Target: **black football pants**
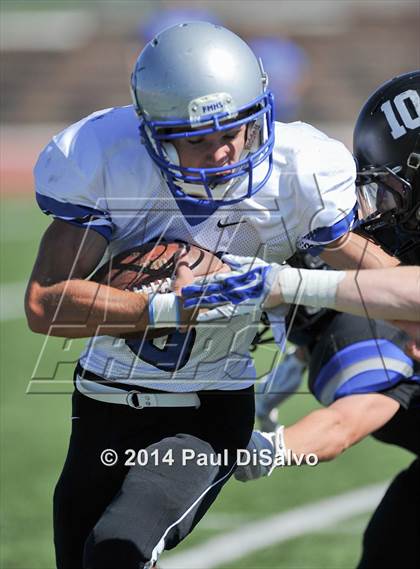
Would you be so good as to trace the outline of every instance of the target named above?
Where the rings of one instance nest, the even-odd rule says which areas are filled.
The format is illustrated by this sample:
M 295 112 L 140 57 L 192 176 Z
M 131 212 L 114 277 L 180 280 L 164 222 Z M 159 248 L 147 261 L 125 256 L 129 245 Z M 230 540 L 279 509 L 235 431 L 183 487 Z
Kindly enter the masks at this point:
M 54 495 L 54 532 L 57 569 L 126 569 L 148 567 L 163 549 L 171 549 L 187 536 L 206 512 L 234 470 L 237 448 L 246 448 L 252 432 L 254 417 L 254 400 L 253 388 L 238 391 L 200 391 L 201 408 L 152 408 L 139 410 L 123 405 L 100 402 L 75 392 L 73 396 L 72 429 L 67 458 Z M 119 456 L 115 466 L 105 466 L 99 457 L 105 449 L 113 449 Z M 139 456 L 141 464 L 129 465 L 124 463 L 132 458 L 133 453 L 126 454 L 127 449 L 147 449 L 148 463 L 144 465 L 145 453 Z M 201 456 L 207 465 L 198 464 L 198 460 L 187 460 L 192 452 Z
M 398 474 L 391 484 L 373 515 L 364 533 L 362 557 L 357 569 L 418 569 L 420 565 L 420 461 L 418 457 L 407 469 Z

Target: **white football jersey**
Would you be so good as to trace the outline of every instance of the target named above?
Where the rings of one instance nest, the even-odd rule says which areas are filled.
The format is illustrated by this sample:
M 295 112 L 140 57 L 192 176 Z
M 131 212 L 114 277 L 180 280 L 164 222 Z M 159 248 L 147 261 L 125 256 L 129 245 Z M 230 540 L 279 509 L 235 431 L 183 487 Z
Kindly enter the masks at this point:
M 210 215 L 190 223 L 180 210 L 160 171 L 150 158 L 140 140 L 137 117 L 132 106 L 97 111 L 54 137 L 41 154 L 34 170 L 38 204 L 45 213 L 81 227 L 88 227 L 102 234 L 109 242 L 107 257 L 137 245 L 161 239 L 168 241 L 181 240 L 217 252 L 259 257 L 269 261 L 284 262 L 298 249 L 319 252 L 321 247 L 348 232 L 355 218 L 355 164 L 350 152 L 341 144 L 309 125 L 299 122 L 288 124 L 276 123 L 273 171 L 267 183 L 255 196 L 233 205 L 220 207 Z M 203 389 L 241 389 L 251 385 L 256 373 L 248 349 L 258 327 L 259 314 L 235 317 L 231 321 L 198 327 L 187 337 L 178 333 L 139 345 L 112 336 L 98 336 L 89 340 L 80 360 L 83 367 L 109 380 L 171 391 L 193 391 Z M 264 176 L 266 166 L 262 164 L 255 170 L 255 177 Z

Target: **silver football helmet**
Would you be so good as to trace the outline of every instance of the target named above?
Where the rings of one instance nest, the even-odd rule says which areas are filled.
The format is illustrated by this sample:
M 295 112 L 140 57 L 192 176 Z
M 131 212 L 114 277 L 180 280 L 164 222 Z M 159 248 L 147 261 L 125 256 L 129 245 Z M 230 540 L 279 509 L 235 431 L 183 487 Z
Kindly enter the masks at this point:
M 144 47 L 135 65 L 131 81 L 132 94 L 134 105 L 140 119 L 140 130 L 143 141 L 150 156 L 160 169 L 174 195 L 203 203 L 207 201 L 215 201 L 222 205 L 239 201 L 253 195 L 265 184 L 272 171 L 272 153 L 274 142 L 274 121 L 273 96 L 267 89 L 268 80 L 261 64 L 247 44 L 235 34 L 223 27 L 205 22 L 189 22 L 165 29 Z M 180 167 L 178 155 L 171 141 L 186 137 L 195 137 L 236 128 L 244 124 L 248 126 L 245 147 L 238 162 L 220 167 L 204 168 Z M 253 172 L 258 165 L 265 169 L 257 177 Z M 247 176 L 249 184 L 243 184 L 244 190 L 238 193 L 240 184 Z

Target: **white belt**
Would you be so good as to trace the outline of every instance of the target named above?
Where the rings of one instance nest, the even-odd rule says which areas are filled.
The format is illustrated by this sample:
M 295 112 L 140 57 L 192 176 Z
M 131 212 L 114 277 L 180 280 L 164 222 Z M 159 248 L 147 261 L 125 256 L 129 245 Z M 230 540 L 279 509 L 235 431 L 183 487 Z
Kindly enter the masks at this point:
M 200 400 L 197 393 L 144 393 L 135 389 L 125 390 L 84 379 L 77 375 L 75 381 L 77 390 L 84 395 L 93 399 L 107 403 L 124 404 L 136 409 L 141 409 L 151 407 L 193 407 L 198 408 L 200 405 Z

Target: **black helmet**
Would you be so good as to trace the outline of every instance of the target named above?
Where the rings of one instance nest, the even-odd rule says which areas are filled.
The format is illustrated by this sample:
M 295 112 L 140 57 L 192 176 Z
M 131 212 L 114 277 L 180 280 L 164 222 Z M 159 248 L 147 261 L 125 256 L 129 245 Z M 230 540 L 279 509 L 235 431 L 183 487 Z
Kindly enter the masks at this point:
M 391 224 L 396 225 L 411 234 L 420 232 L 420 71 L 414 71 L 396 77 L 378 88 L 369 98 L 361 110 L 354 130 L 353 149 L 358 166 L 357 188 L 359 207 L 359 217 L 373 228 Z

